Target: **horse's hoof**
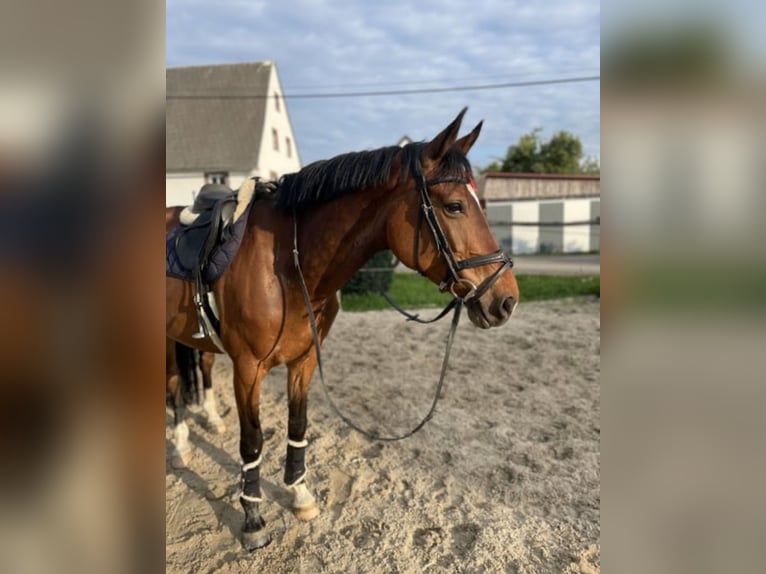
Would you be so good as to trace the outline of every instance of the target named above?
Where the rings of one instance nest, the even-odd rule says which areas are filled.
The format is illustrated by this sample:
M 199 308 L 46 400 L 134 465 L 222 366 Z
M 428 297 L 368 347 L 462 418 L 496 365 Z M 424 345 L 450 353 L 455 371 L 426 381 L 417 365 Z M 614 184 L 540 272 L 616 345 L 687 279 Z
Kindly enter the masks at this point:
M 251 552 L 267 546 L 271 543 L 271 538 L 265 527 L 257 531 L 251 532 L 242 532 L 242 543 L 245 549 Z
M 319 513 L 319 508 L 314 498 L 309 491 L 305 483 L 301 483 L 290 486 L 287 489 L 292 491 L 294 495 L 292 506 L 292 510 L 297 519 L 303 521 L 310 521 L 317 517 Z
M 182 469 L 187 468 L 188 464 L 191 460 L 192 456 L 191 450 L 186 450 L 182 452 L 175 452 L 171 459 L 171 466 L 175 469 Z
M 316 504 L 300 508 L 293 508 L 293 512 L 296 518 L 302 521 L 310 521 L 316 518 L 320 513 L 318 505 Z

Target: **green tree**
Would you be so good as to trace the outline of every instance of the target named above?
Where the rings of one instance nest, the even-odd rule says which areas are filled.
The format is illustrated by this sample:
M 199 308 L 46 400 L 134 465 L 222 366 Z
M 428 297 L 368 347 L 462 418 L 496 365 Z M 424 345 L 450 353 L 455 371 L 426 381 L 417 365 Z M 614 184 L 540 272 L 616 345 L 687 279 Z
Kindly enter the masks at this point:
M 582 143 L 578 137 L 566 131 L 558 131 L 547 141 L 543 141 L 540 135 L 541 129 L 536 127 L 532 132 L 522 135 L 516 144 L 510 146 L 504 159 L 493 162 L 482 171 L 497 171 L 523 173 L 565 173 L 569 174 L 588 173 L 599 173 L 600 169 L 597 159 L 584 156 Z
M 596 158 L 588 156 L 583 161 L 581 164 L 581 172 L 587 174 L 600 174 L 600 163 Z
M 580 173 L 580 165 L 583 155 L 582 143 L 577 137 L 565 131 L 559 131 L 551 137 L 550 141 L 540 144 L 539 151 L 544 173 L 565 173 L 569 174 Z

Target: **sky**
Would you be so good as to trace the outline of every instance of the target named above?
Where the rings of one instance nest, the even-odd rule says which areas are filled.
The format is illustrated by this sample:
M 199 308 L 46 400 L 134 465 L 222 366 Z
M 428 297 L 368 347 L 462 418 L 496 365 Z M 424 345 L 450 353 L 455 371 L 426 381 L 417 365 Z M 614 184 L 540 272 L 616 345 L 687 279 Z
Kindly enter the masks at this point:
M 462 134 L 484 119 L 483 131 L 468 157 L 476 168 L 502 157 L 521 135 L 539 126 L 543 139 L 562 129 L 580 137 L 586 155 L 600 157 L 600 81 L 593 81 L 493 89 L 378 96 L 290 99 L 290 95 L 425 89 L 491 85 L 600 75 L 600 4 L 598 0 L 549 0 L 545 2 L 506 0 L 393 0 L 382 1 L 342 0 L 167 0 L 166 65 L 170 67 L 274 60 L 276 64 L 303 165 L 343 153 L 394 145 L 405 135 L 416 141 L 431 139 L 453 119 L 467 105 Z

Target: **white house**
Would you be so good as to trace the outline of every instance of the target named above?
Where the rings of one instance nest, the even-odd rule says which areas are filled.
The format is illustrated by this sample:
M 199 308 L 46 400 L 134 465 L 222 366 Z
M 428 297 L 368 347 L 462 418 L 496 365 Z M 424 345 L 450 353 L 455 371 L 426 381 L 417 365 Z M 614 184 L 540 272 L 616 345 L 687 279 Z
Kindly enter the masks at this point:
M 600 176 L 594 175 L 498 173 L 482 174 L 478 182 L 480 198 L 485 207 L 494 235 L 502 249 L 518 254 L 545 252 L 591 252 L 600 250 Z
M 275 62 L 266 61 L 253 63 L 171 68 L 166 70 L 166 205 L 189 205 L 204 183 L 219 182 L 236 189 L 249 177 L 257 176 L 270 180 L 301 169 L 301 162 Z

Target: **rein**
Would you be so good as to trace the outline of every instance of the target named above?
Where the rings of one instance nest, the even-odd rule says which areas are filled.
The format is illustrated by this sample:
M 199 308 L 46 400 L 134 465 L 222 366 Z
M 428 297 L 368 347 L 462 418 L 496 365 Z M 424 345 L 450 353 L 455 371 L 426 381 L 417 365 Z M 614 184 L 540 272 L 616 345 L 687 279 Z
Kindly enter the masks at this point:
M 449 275 L 439 286 L 441 291 L 449 290 L 454 299 L 434 318 L 429 320 L 423 320 L 401 308 L 385 293 L 381 292 L 389 303 L 409 320 L 424 324 L 436 322 L 448 314 L 450 310 L 454 309 L 439 378 L 431 406 L 424 418 L 411 430 L 401 436 L 384 436 L 373 433 L 360 427 L 343 414 L 332 399 L 326 385 L 323 369 L 319 337 L 315 315 L 300 263 L 298 240 L 297 213 L 293 211 L 294 234 L 293 241 L 293 257 L 309 319 L 323 391 L 331 407 L 338 417 L 353 429 L 373 440 L 392 442 L 405 439 L 415 434 L 433 417 L 443 386 L 450 354 L 463 306 L 467 300 L 483 296 L 496 282 L 502 274 L 513 266 L 512 260 L 501 250 L 489 254 L 457 261 L 436 215 L 428 191 L 429 186 L 448 182 L 470 184 L 471 179 L 456 177 L 445 177 L 426 180 L 422 173 L 421 162 L 418 157 L 413 164 L 413 170 L 421 202 L 415 239 L 415 260 L 418 273 L 424 275 L 419 259 L 420 237 L 423 219 L 427 222 L 435 241 L 438 252 L 443 256 L 447 264 Z M 460 277 L 459 271 L 494 263 L 502 263 L 501 267 L 477 286 L 467 279 Z M 465 295 L 459 295 L 455 290 L 455 285 L 466 284 L 470 291 Z
M 329 404 L 337 416 L 353 429 L 373 440 L 392 442 L 406 439 L 418 431 L 433 417 L 443 385 L 452 344 L 459 321 L 464 299 L 456 298 L 438 318 L 442 317 L 452 305 L 455 309 L 447 341 L 445 353 L 438 382 L 431 407 L 425 417 L 410 431 L 400 436 L 384 436 L 373 433 L 360 427 L 343 414 L 332 399 L 325 381 L 319 338 L 315 315 L 300 264 L 297 237 L 297 217 L 294 212 L 293 216 L 294 226 L 294 239 L 293 252 L 294 264 L 299 276 L 301 288 L 308 314 L 315 349 L 322 387 Z

